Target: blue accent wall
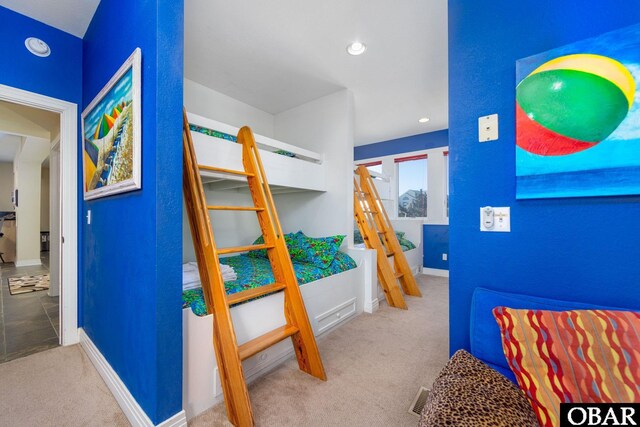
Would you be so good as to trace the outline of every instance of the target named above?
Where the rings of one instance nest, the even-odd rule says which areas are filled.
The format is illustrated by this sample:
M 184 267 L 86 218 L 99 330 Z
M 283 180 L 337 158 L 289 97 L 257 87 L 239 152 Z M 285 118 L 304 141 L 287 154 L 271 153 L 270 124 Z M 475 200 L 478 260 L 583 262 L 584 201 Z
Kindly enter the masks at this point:
M 365 159 L 386 156 L 396 154 L 422 150 L 446 146 L 448 145 L 448 129 L 436 131 L 376 143 L 358 146 L 354 147 L 354 161 Z
M 0 75 L 0 84 L 5 85 L 77 104 L 80 110 L 82 102 L 82 40 L 76 37 L 35 20 L 0 6 Z M 33 55 L 26 48 L 24 42 L 27 37 L 38 37 L 49 45 L 52 54 L 44 58 Z M 81 280 L 82 254 L 78 253 L 78 284 Z M 77 186 L 78 206 L 82 206 L 82 196 L 81 187 Z M 81 300 L 81 287 L 78 288 L 78 311 L 82 311 Z M 78 242 L 82 242 L 82 226 L 78 224 Z M 81 158 L 79 154 L 78 159 L 78 171 L 82 171 Z M 78 135 L 80 135 L 80 123 L 78 119 Z
M 449 225 L 433 225 L 425 224 L 423 227 L 423 244 L 424 248 L 423 261 L 423 266 L 429 268 L 447 270 L 449 269 L 449 262 L 442 259 L 442 254 L 449 254 Z
M 74 103 L 80 104 L 82 93 L 82 69 L 81 65 L 82 57 L 82 40 L 76 37 L 0 6 L 0 84 L 10 86 Z M 26 48 L 24 42 L 27 37 L 37 37 L 45 41 L 51 48 L 51 56 L 44 58 L 38 57 L 30 53 Z
M 182 149 L 181 145 L 183 65 L 183 0 L 158 0 L 133 2 L 121 0 L 102 0 L 83 40 L 83 109 L 87 106 L 137 46 L 142 49 L 142 190 L 85 202 L 83 210 L 92 210 L 92 225 L 83 224 L 84 238 L 81 247 L 83 257 L 82 326 L 153 422 L 158 424 L 182 409 L 182 325 L 181 302 L 182 214 Z
M 586 6 L 576 2 L 560 2 L 552 0 L 522 0 L 515 2 L 498 2 L 486 0 L 449 0 L 449 76 L 450 219 L 450 352 L 469 347 L 469 311 L 472 292 L 478 286 L 552 298 L 640 309 L 638 282 L 640 275 L 640 196 L 515 201 L 515 60 L 638 22 L 640 13 L 637 0 L 591 0 Z M 479 208 L 486 205 L 511 207 L 511 233 L 483 233 L 479 231 Z M 477 117 L 499 113 L 500 138 L 496 142 L 477 143 Z
M 377 143 L 354 147 L 354 161 L 423 150 L 447 146 L 449 144 L 448 129 L 411 136 Z M 448 270 L 448 261 L 442 261 L 442 253 L 449 253 L 449 234 L 447 225 L 433 225 L 425 224 L 423 227 L 423 267 Z

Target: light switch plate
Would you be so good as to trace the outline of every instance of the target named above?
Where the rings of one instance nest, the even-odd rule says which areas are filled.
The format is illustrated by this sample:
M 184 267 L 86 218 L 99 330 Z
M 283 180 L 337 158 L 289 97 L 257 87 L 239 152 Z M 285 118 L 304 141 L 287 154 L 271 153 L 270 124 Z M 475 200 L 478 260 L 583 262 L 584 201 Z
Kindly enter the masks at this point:
M 493 114 L 486 116 L 480 117 L 478 120 L 478 132 L 479 142 L 486 142 L 493 141 L 498 139 L 498 114 Z
M 483 216 L 482 212 L 483 208 L 480 208 L 480 231 L 497 232 L 510 232 L 510 207 L 493 207 L 494 219 L 493 226 L 489 228 L 485 227 L 483 221 Z

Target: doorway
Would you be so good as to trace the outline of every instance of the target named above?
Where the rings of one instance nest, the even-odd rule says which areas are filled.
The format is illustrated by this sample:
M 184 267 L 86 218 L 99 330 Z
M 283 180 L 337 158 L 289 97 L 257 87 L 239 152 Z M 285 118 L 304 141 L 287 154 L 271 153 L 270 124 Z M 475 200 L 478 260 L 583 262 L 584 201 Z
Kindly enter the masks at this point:
M 50 273 L 59 276 L 59 303 L 57 312 L 59 320 L 58 343 L 62 345 L 70 345 L 78 342 L 77 309 L 78 280 L 77 263 L 78 254 L 77 247 L 78 234 L 77 223 L 78 192 L 77 173 L 77 128 L 78 124 L 77 105 L 75 104 L 3 85 L 0 85 L 0 100 L 19 105 L 59 114 L 59 139 L 54 142 L 50 156 L 59 159 L 54 162 L 59 166 L 57 173 L 59 196 L 50 198 L 59 201 L 59 207 L 55 207 L 51 212 L 58 212 L 57 218 L 49 218 L 58 224 L 59 235 L 48 235 L 49 253 L 57 252 L 60 259 L 48 259 Z M 46 236 L 40 236 L 40 244 L 46 243 Z M 20 188 L 18 188 L 17 196 L 18 206 L 20 203 Z M 55 316 L 55 309 L 48 312 Z M 2 286 L 9 286 L 4 281 Z M 50 168 L 53 163 L 50 158 Z

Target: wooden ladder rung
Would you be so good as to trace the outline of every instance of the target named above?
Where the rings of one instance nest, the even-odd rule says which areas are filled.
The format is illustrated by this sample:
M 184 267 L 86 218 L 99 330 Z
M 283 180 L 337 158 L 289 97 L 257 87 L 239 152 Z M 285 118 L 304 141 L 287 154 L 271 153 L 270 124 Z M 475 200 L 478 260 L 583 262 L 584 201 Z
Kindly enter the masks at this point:
M 265 210 L 264 208 L 247 206 L 229 206 L 213 205 L 209 205 L 208 204 L 207 209 L 212 210 L 235 211 L 253 211 L 260 212 Z
M 392 251 L 387 251 L 386 254 L 387 257 L 390 257 L 395 255 L 396 254 Z
M 251 299 L 270 294 L 283 290 L 286 286 L 285 284 L 276 282 L 266 285 L 261 286 L 257 288 L 247 290 L 230 295 L 228 294 L 226 298 L 228 305 L 231 305 L 246 301 Z
M 398 279 L 404 276 L 404 273 L 400 272 L 396 272 L 395 274 L 395 278 Z
M 233 247 L 218 249 L 218 254 L 226 254 L 257 250 L 268 249 L 273 248 L 273 245 L 265 244 L 261 244 L 257 245 L 249 245 L 243 246 Z
M 199 164 L 198 167 L 200 170 L 204 170 L 214 172 L 244 176 L 248 177 L 252 177 L 256 175 L 255 174 L 249 172 L 229 169 L 210 166 L 204 165 Z
M 250 357 L 297 333 L 299 330 L 296 326 L 290 325 L 285 325 L 249 341 L 239 346 L 238 350 L 239 350 L 240 359 L 245 360 Z

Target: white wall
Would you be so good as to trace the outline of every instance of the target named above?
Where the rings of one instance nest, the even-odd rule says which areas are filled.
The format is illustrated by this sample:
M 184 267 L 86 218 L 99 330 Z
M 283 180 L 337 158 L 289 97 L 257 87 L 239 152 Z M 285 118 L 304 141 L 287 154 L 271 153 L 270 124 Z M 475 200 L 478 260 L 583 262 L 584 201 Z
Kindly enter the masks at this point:
M 40 231 L 50 231 L 50 186 L 49 167 L 42 167 L 41 174 L 41 189 L 40 194 L 41 198 L 40 205 Z
M 0 162 L 0 211 L 14 211 L 13 205 L 11 201 L 11 197 L 13 189 L 14 182 L 13 169 L 13 162 Z
M 194 113 L 221 122 L 238 127 L 249 126 L 256 133 L 269 137 L 274 137 L 274 116 L 268 113 L 225 95 L 185 78 L 184 83 L 184 104 L 188 112 Z
M 49 153 L 50 147 L 49 139 L 28 137 L 23 139 L 20 150 L 14 161 L 14 176 L 15 188 L 19 189 L 18 204 L 16 208 L 16 266 L 40 265 L 40 227 L 41 179 L 42 163 Z
M 352 242 L 353 230 L 353 158 L 354 136 L 354 110 L 352 93 L 346 89 L 278 114 L 275 118 L 275 138 L 279 140 L 324 154 L 324 162 L 327 166 L 327 193 L 307 192 L 278 195 L 274 197 L 284 232 L 304 231 L 308 235 L 316 237 L 337 234 L 347 234 L 346 242 Z
M 251 244 L 261 233 L 257 220 L 256 212 L 220 211 L 211 211 L 210 215 L 215 241 L 218 248 Z M 214 191 L 208 190 L 205 185 L 205 192 L 207 200 L 210 204 L 233 206 L 252 206 L 253 204 L 248 190 L 236 190 Z M 196 261 L 186 209 L 183 205 L 183 262 Z

